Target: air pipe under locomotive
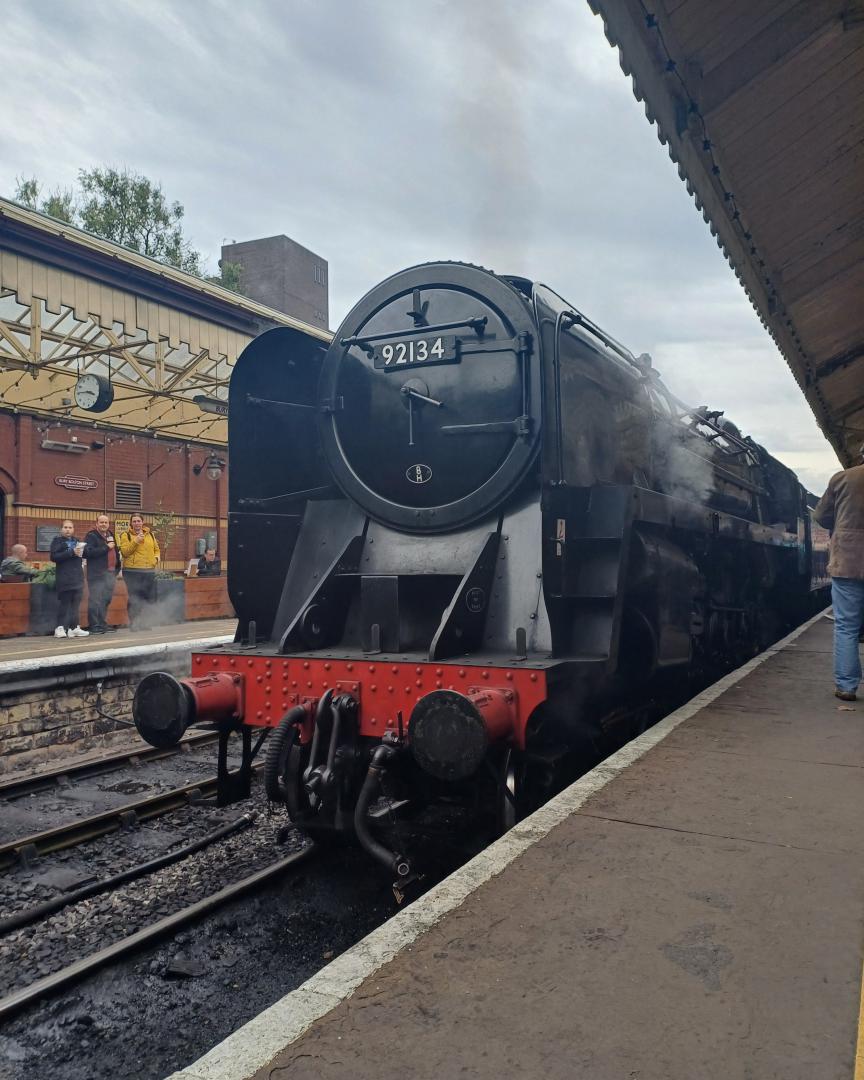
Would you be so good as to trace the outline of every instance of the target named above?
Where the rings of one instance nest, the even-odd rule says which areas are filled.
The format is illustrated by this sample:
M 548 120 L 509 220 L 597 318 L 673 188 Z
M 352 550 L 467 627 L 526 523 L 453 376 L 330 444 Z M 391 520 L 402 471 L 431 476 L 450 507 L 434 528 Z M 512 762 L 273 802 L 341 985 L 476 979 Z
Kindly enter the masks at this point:
M 645 356 L 637 358 L 545 286 L 461 264 L 435 263 L 408 269 L 377 286 L 350 312 L 328 347 L 295 329 L 273 329 L 251 343 L 237 362 L 230 386 L 229 591 L 240 622 L 234 644 L 194 654 L 188 680 L 154 672 L 140 683 L 133 707 L 138 730 L 154 746 L 175 743 L 191 723 L 211 723 L 220 731 L 221 800 L 248 794 L 251 761 L 266 734 L 266 793 L 309 835 L 349 834 L 402 879 L 411 866 L 391 823 L 446 796 L 497 810 L 501 828 L 645 726 L 662 688 L 684 688 L 751 655 L 811 609 L 824 579 L 824 554 L 813 541 L 806 493 L 790 471 L 715 412 L 687 409 L 670 394 Z M 242 736 L 242 766 L 232 773 L 226 765 L 230 733 Z

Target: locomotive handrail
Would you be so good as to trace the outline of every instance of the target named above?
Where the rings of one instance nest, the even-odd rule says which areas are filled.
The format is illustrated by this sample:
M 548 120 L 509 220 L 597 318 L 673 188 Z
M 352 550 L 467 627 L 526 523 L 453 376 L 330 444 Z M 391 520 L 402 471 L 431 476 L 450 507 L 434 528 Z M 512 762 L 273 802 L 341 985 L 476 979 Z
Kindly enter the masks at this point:
M 443 323 L 427 326 L 420 326 L 368 335 L 356 335 L 352 337 L 341 339 L 340 344 L 344 347 L 357 345 L 362 348 L 369 343 L 394 338 L 399 338 L 411 336 L 427 336 L 441 331 L 466 327 L 473 329 L 478 335 L 482 335 L 488 320 L 488 316 L 477 316 L 466 320 Z
M 569 326 L 562 328 L 567 329 L 574 325 L 581 326 L 641 373 L 645 373 L 645 365 L 638 360 L 629 350 L 603 331 L 581 313 L 574 309 L 562 312 L 559 316 L 570 320 Z
M 570 326 L 577 325 L 581 326 L 644 375 L 651 371 L 632 352 L 598 327 L 580 312 L 569 306 L 560 312 L 556 321 L 555 346 L 553 361 L 555 372 L 556 402 L 556 421 L 560 427 L 561 414 L 560 407 L 560 364 L 558 340 L 560 329 L 570 329 L 563 326 L 564 318 L 571 319 Z M 740 449 L 733 454 L 722 447 L 717 448 L 729 456 L 736 456 L 741 453 L 754 451 L 752 444 L 722 428 L 699 413 L 698 408 L 691 407 L 672 394 L 666 386 L 661 383 L 663 391 L 668 400 L 682 410 L 682 415 L 677 418 L 680 422 L 686 416 L 692 416 L 720 436 L 737 445 Z M 568 304 L 565 299 L 547 285 L 542 286 L 564 303 Z M 563 458 L 559 465 L 559 482 L 563 482 Z M 656 382 L 660 381 L 654 372 Z
M 246 399 L 248 405 L 266 407 L 266 406 L 292 408 L 317 411 L 320 407 L 319 405 L 263 398 L 247 394 Z
M 292 499 L 309 498 L 326 493 L 332 490 L 334 486 L 331 482 L 327 484 L 301 490 L 297 490 L 276 495 L 264 497 L 250 497 L 238 499 L 237 507 L 248 506 L 259 506 L 274 501 L 285 499 Z
M 557 476 L 556 483 L 559 487 L 564 484 L 564 470 L 562 424 L 561 377 L 560 354 L 560 335 L 563 328 L 564 318 L 573 314 L 563 309 L 556 318 L 553 349 L 553 376 L 556 443 L 556 468 Z
M 629 349 L 596 326 L 592 321 L 572 307 L 567 300 L 548 285 L 542 284 L 543 288 L 553 295 L 565 305 L 565 311 L 560 314 L 568 314 L 573 320 L 572 325 L 577 324 L 582 326 L 604 344 L 627 362 L 644 374 L 645 368 Z

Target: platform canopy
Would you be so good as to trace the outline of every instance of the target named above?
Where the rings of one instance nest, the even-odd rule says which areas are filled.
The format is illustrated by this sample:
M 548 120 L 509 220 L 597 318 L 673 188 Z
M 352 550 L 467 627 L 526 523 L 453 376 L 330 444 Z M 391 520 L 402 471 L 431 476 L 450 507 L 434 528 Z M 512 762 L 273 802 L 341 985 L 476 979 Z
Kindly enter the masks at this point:
M 247 343 L 265 329 L 278 325 L 296 327 L 328 343 L 329 334 L 211 283 L 9 201 L 0 199 L 0 408 L 177 438 L 219 444 L 227 441 L 227 388 L 234 362 Z M 112 381 L 115 400 L 107 410 L 95 414 L 77 406 L 74 391 L 78 379 L 91 373 Z
M 728 260 L 789 365 L 822 428 L 845 466 L 856 461 L 864 430 L 864 0 L 588 0 L 595 13 L 602 16 L 609 41 L 618 46 L 623 70 L 632 76 L 634 88 Z

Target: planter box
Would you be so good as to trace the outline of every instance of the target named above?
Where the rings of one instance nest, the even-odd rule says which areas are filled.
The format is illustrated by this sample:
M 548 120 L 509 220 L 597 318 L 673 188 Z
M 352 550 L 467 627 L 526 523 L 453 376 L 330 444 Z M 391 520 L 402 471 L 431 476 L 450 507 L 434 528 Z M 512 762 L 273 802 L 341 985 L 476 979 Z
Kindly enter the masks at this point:
M 234 614 L 227 590 L 227 579 L 223 576 L 211 578 L 171 579 L 155 579 L 155 594 L 160 607 L 156 613 L 158 626 L 195 620 L 232 618 Z M 56 627 L 57 597 L 54 587 L 39 584 L 0 582 L 0 638 L 26 634 L 51 635 Z M 107 612 L 107 623 L 113 626 L 128 625 L 127 592 L 125 581 L 121 578 L 116 581 L 113 597 Z M 87 627 L 87 590 L 85 585 L 79 616 L 80 626 Z
M 52 634 L 57 623 L 57 592 L 49 585 L 31 584 L 33 585 L 8 585 L 9 589 L 26 589 L 28 594 L 27 607 L 29 613 L 28 622 L 23 631 L 6 630 L 0 609 L 0 636 L 5 637 L 15 633 L 44 634 Z M 109 626 L 124 626 L 130 621 L 126 611 L 126 586 L 122 579 L 114 585 L 114 593 L 108 608 L 107 622 Z M 78 621 L 81 626 L 87 626 L 87 590 L 85 581 L 81 605 L 78 611 Z M 0 593 L 0 601 L 4 594 Z
M 31 587 L 29 583 L 18 583 L 0 582 L 0 636 L 13 636 L 28 633 L 30 618 L 30 591 Z
M 199 577 L 185 579 L 185 620 L 217 619 L 234 617 L 234 612 L 227 591 L 227 579 L 223 576 L 217 577 Z
M 128 626 L 127 594 L 126 585 L 121 577 L 115 581 L 114 592 L 106 614 L 106 621 L 109 626 Z M 85 588 L 79 613 L 79 622 L 81 626 L 86 628 L 88 624 L 87 608 L 88 604 L 88 589 L 85 581 Z
M 57 604 L 57 593 L 53 586 L 34 583 L 29 586 L 29 625 L 28 632 L 32 635 L 45 635 L 53 633 L 56 626 Z
M 185 582 L 183 578 L 171 579 L 157 577 L 154 582 L 154 605 L 147 619 L 148 623 L 157 626 L 174 625 L 185 621 Z

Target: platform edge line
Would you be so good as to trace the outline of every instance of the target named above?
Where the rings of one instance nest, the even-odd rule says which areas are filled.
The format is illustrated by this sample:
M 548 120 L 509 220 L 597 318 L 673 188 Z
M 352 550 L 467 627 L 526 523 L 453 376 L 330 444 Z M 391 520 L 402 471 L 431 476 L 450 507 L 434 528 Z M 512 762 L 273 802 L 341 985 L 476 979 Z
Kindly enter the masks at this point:
M 712 685 L 595 767 L 411 905 L 375 930 L 291 992 L 258 1014 L 190 1065 L 170 1075 L 166 1080 L 246 1080 L 300 1038 L 311 1026 L 341 1004 L 358 986 L 458 907 L 481 886 L 496 877 L 520 856 L 575 812 L 591 797 L 664 740 L 670 733 L 793 642 L 826 614 L 828 607 L 807 620 L 781 640 Z M 859 1075 L 858 1060 L 864 1060 L 863 1025 L 859 1020 L 858 1055 L 854 1080 L 864 1080 L 864 1067 Z M 864 1018 L 864 992 L 861 1007 Z
M 0 680 L 9 675 L 18 675 L 31 671 L 38 671 L 48 668 L 68 666 L 77 663 L 94 663 L 112 659 L 147 656 L 160 657 L 174 652 L 192 650 L 201 650 L 218 645 L 231 643 L 236 639 L 229 635 L 219 635 L 213 637 L 171 641 L 129 646 L 119 646 L 96 651 L 82 651 L 16 660 L 0 661 Z
M 859 1010 L 856 1041 L 856 1048 L 853 1080 L 864 1080 L 864 964 L 862 964 L 861 986 L 859 1000 Z

